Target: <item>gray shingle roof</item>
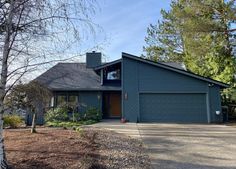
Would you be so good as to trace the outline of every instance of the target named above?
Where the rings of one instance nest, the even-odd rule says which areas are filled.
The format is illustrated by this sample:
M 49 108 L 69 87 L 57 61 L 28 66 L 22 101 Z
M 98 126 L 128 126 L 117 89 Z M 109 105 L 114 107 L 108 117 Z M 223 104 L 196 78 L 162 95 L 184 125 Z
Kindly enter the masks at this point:
M 86 63 L 59 63 L 53 67 L 35 79 L 50 89 L 54 91 L 68 91 L 89 90 L 93 90 L 100 91 L 111 90 L 109 91 L 116 90 L 121 90 L 121 86 L 102 86 L 100 83 L 100 78 L 92 68 L 86 68 Z M 228 87 L 228 85 L 223 83 L 191 73 L 186 71 L 182 65 L 176 63 L 170 62 L 163 63 L 162 61 L 157 63 L 128 54 L 122 53 L 123 56 L 127 57 L 141 61 L 168 69 L 172 70 L 179 73 L 183 74 L 202 80 L 212 83 L 217 84 L 223 87 Z M 99 69 L 105 66 L 109 66 L 111 64 L 116 64 L 117 62 L 121 62 L 121 58 L 119 60 L 109 63 L 102 65 L 97 69 Z
M 84 63 L 59 63 L 53 67 L 35 79 L 37 81 L 48 87 L 50 89 L 56 91 L 66 91 L 87 90 L 121 90 L 121 88 L 116 86 L 101 86 L 100 81 L 100 76 L 95 73 L 93 69 L 89 68 L 86 68 L 86 64 Z

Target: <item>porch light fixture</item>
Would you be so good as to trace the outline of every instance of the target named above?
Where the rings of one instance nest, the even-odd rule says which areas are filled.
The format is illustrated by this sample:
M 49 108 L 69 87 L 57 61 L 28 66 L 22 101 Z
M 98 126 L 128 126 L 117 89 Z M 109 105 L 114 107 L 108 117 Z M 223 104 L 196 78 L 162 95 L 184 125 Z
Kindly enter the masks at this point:
M 124 99 L 127 100 L 128 100 L 128 94 L 126 92 L 124 95 Z

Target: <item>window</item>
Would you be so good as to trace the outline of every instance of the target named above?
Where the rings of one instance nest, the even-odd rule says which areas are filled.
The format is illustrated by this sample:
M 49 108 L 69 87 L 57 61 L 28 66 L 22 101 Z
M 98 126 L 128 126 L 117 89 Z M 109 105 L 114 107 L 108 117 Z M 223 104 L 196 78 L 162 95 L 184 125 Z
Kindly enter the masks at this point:
M 49 102 L 49 107 L 54 107 L 55 106 L 54 103 L 54 97 L 51 97 L 50 104 Z
M 76 106 L 77 102 L 77 96 L 75 95 L 69 95 L 68 98 L 68 105 L 71 106 Z
M 67 100 L 67 99 L 66 95 L 58 95 L 57 98 L 57 106 L 62 106 L 66 104 Z
M 118 69 L 119 70 L 112 71 L 107 73 L 107 80 L 120 80 L 120 70 Z
M 56 106 L 59 107 L 64 106 L 68 106 L 72 108 L 73 107 L 77 106 L 78 99 L 78 95 L 76 94 L 70 94 L 72 95 L 65 93 L 66 94 L 62 93 L 64 94 L 58 94 L 56 97 Z

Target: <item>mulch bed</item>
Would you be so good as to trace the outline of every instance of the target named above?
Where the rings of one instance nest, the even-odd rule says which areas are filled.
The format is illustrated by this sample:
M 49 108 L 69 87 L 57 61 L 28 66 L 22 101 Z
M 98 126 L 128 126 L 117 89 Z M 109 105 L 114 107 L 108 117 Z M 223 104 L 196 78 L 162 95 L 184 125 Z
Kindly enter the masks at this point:
M 110 131 L 95 129 L 84 129 L 80 132 L 69 130 L 46 128 L 40 128 L 37 133 L 33 134 L 30 133 L 29 129 L 8 129 L 4 131 L 6 155 L 9 164 L 12 169 L 76 169 L 80 168 L 85 169 L 117 169 L 121 168 L 146 169 L 150 169 L 150 161 L 144 150 L 142 143 L 138 140 L 129 138 L 129 137 Z

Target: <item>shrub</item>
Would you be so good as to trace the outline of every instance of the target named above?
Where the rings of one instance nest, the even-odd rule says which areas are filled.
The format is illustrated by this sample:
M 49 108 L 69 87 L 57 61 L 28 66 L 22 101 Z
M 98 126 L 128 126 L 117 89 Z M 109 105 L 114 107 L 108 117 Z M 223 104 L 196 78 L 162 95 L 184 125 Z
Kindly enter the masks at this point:
M 102 115 L 101 111 L 100 111 L 96 108 L 89 108 L 85 111 L 84 116 L 84 120 L 91 120 L 100 121 L 102 119 Z
M 81 126 L 82 125 L 89 125 L 94 124 L 98 121 L 92 120 L 87 120 L 87 121 L 71 122 L 54 121 L 50 121 L 46 123 L 47 126 L 52 127 L 65 127 L 69 128 L 73 127 L 72 128 Z
M 61 127 L 72 128 L 77 127 L 83 125 L 88 125 L 93 124 L 101 120 L 102 116 L 100 111 L 96 108 L 89 108 L 83 113 L 74 113 L 67 107 L 61 107 L 53 110 L 52 109 L 48 111 L 45 115 L 45 117 L 46 125 L 52 127 Z
M 89 125 L 94 124 L 98 122 L 98 120 L 86 120 L 78 122 L 83 125 Z
M 46 122 L 59 121 L 68 121 L 70 118 L 68 114 L 68 108 L 66 107 L 60 107 L 58 108 L 49 110 L 46 114 L 45 117 Z
M 77 127 L 76 130 L 76 132 L 82 137 L 86 136 L 85 135 L 85 130 L 83 128 L 79 127 Z
M 4 127 L 16 128 L 23 124 L 23 120 L 20 116 L 16 115 L 7 115 L 3 117 L 4 125 L 3 123 Z
M 51 121 L 47 122 L 47 126 L 52 127 L 70 127 L 68 128 L 73 127 L 79 126 L 82 124 L 78 122 L 71 122 L 59 121 L 55 121 L 49 122 Z

